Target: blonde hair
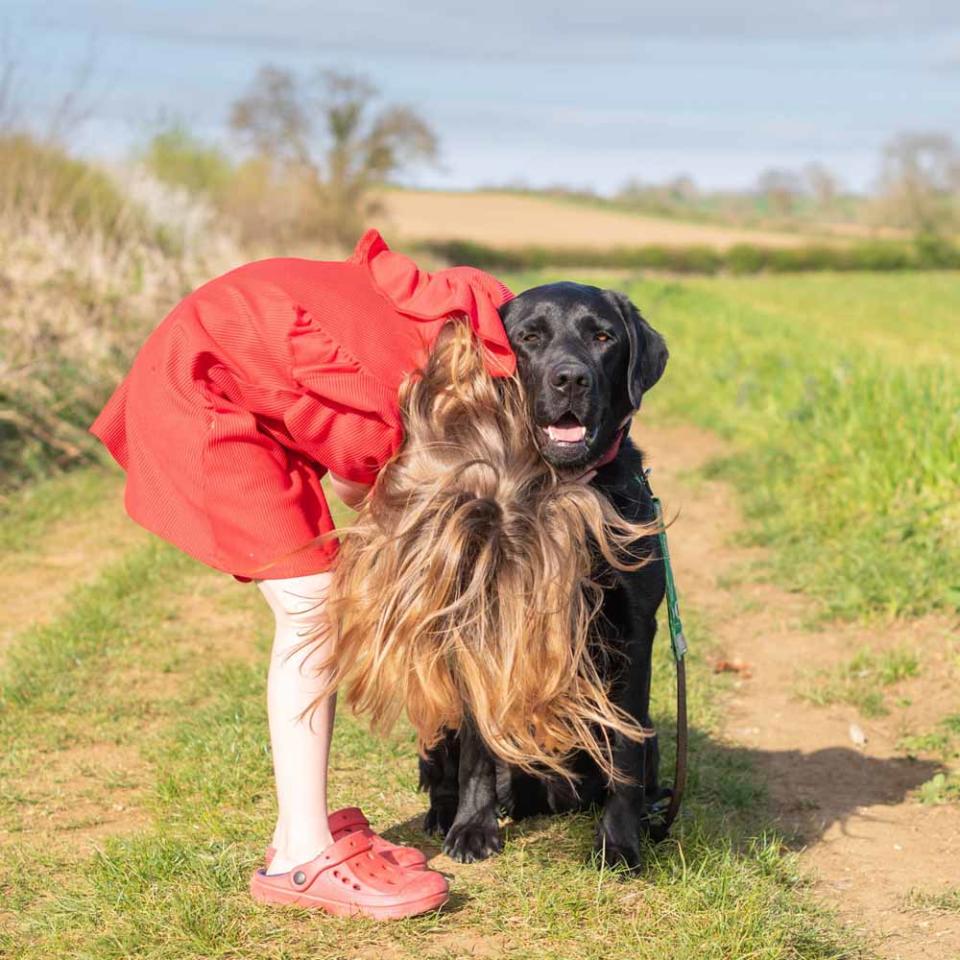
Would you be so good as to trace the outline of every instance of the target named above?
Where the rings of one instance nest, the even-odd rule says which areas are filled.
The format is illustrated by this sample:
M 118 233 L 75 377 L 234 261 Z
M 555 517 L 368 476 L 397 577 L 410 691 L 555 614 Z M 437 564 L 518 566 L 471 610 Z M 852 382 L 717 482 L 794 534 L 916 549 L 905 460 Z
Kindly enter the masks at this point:
M 652 529 L 623 520 L 599 490 L 560 477 L 539 454 L 519 379 L 491 377 L 484 368 L 481 347 L 466 324 L 454 321 L 443 330 L 422 373 L 405 381 L 399 399 L 406 441 L 382 471 L 352 525 L 339 533 L 342 541 L 328 602 L 334 649 L 324 666 L 333 672 L 328 692 L 339 685 L 355 711 L 369 713 L 374 729 L 389 730 L 405 706 L 422 754 L 468 717 L 489 749 L 500 760 L 533 773 L 572 777 L 568 764 L 573 750 L 584 749 L 610 778 L 623 779 L 611 760 L 613 733 L 640 741 L 646 734 L 637 722 L 612 702 L 597 663 L 606 652 L 591 625 L 601 604 L 603 585 L 594 579 L 599 557 L 616 570 L 636 569 L 643 562 L 630 548 Z

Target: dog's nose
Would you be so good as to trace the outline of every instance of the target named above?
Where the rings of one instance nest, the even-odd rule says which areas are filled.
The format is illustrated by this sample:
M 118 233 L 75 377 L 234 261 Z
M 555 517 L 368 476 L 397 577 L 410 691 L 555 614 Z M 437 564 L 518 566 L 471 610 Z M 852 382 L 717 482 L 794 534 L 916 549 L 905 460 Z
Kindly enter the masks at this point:
M 574 364 L 564 363 L 553 367 L 548 378 L 551 386 L 560 391 L 569 393 L 582 392 L 590 386 L 590 374 L 586 367 Z

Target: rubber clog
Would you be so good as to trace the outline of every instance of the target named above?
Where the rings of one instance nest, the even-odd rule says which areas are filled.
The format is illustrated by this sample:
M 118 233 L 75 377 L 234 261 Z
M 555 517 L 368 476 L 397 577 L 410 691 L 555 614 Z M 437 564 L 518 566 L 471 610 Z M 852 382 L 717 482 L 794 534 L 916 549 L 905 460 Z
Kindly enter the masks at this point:
M 371 828 L 367 819 L 359 807 L 347 807 L 329 814 L 328 825 L 334 841 L 353 833 L 358 833 L 369 838 L 374 851 L 393 864 L 408 869 L 427 869 L 427 857 L 423 852 L 415 848 L 394 844 L 375 833 Z M 268 846 L 264 858 L 265 865 L 268 869 L 275 854 L 274 847 Z
M 282 874 L 268 875 L 265 868 L 258 869 L 251 877 L 249 888 L 253 899 L 264 904 L 292 905 L 319 909 L 336 916 L 364 916 L 379 920 L 398 919 L 417 915 L 438 908 L 449 896 L 448 883 L 442 875 L 432 870 L 412 870 L 400 868 L 374 852 L 370 838 L 355 831 L 342 837 L 314 859 Z

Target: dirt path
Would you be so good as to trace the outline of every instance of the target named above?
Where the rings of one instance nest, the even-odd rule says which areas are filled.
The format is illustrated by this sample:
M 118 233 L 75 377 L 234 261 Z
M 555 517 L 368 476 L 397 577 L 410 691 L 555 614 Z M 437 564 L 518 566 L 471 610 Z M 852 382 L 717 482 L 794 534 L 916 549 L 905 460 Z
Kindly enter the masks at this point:
M 72 516 L 54 523 L 28 549 L 0 557 L 0 655 L 14 636 L 30 625 L 49 621 L 61 608 L 64 600 L 78 585 L 91 582 L 107 566 L 135 547 L 148 541 L 149 534 L 128 519 L 122 507 L 122 475 L 118 472 L 106 487 L 102 501 L 79 516 Z
M 805 626 L 813 609 L 809 600 L 742 575 L 763 552 L 732 545 L 731 538 L 742 522 L 731 490 L 724 483 L 691 481 L 683 476 L 724 451 L 719 439 L 689 427 L 652 428 L 644 424 L 634 433 L 654 467 L 653 481 L 670 514 L 681 511 L 671 541 L 681 593 L 707 615 L 712 635 L 725 659 L 749 663 L 749 678 L 738 679 L 729 703 L 727 737 L 753 754 L 763 773 L 781 830 L 795 839 L 820 894 L 852 924 L 863 929 L 879 953 L 886 958 L 960 958 L 960 917 L 955 913 L 921 911 L 906 902 L 911 892 L 940 893 L 960 885 L 960 806 L 921 805 L 913 791 L 937 772 L 936 763 L 906 760 L 894 747 L 903 732 L 929 730 L 946 714 L 955 710 L 958 666 L 954 624 L 935 618 L 874 632 L 862 626 L 832 625 L 817 631 Z M 866 721 L 850 706 L 817 707 L 796 698 L 797 671 L 841 663 L 866 644 L 879 651 L 904 644 L 922 652 L 920 675 L 891 688 L 898 705 L 886 716 Z M 859 747 L 851 737 L 851 723 L 867 737 Z

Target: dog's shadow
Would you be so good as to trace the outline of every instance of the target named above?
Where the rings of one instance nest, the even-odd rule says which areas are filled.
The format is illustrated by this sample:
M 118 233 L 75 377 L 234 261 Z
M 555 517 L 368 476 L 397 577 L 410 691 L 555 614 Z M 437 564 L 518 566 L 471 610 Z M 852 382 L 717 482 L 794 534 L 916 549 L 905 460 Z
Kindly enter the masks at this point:
M 799 849 L 816 841 L 838 823 L 845 832 L 852 817 L 882 816 L 882 807 L 901 804 L 922 785 L 943 769 L 939 763 L 923 760 L 872 757 L 852 748 L 835 747 L 806 752 L 798 749 L 775 751 L 729 745 L 715 740 L 703 731 L 692 730 L 688 784 L 680 821 L 699 820 L 707 834 L 730 841 L 736 849 L 745 847 L 752 838 L 765 832 L 778 834 L 789 847 Z M 568 821 L 583 844 L 562 844 L 552 848 L 554 856 L 577 856 L 585 862 L 591 860 L 591 829 L 583 830 L 584 823 L 593 824 L 602 811 L 565 815 L 560 819 L 541 817 L 503 823 L 505 843 L 552 833 L 548 826 Z M 382 835 L 391 842 L 410 844 L 424 851 L 433 868 L 445 872 L 441 837 L 427 835 L 422 828 L 428 800 L 424 797 L 424 811 L 386 829 Z M 457 911 L 467 900 L 455 893 L 445 910 Z M 669 746 L 665 743 L 664 775 L 673 769 Z M 871 814 L 864 814 L 864 808 L 874 808 Z

